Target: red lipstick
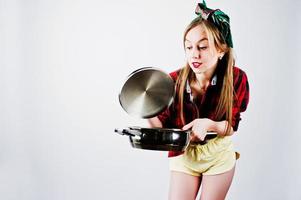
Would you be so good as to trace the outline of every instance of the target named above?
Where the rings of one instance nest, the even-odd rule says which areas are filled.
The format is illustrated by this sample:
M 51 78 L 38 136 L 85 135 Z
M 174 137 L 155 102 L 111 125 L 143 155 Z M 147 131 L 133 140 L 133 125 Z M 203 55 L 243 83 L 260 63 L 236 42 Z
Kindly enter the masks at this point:
M 193 67 L 195 68 L 199 68 L 200 67 L 202 63 L 196 62 L 192 62 Z

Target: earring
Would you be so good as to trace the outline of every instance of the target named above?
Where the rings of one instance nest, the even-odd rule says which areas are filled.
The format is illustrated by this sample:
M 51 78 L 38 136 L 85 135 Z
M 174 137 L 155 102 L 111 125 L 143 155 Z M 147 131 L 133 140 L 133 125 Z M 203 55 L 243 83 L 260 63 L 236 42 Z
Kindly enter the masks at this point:
M 220 55 L 219 58 L 220 61 L 223 57 L 223 55 Z

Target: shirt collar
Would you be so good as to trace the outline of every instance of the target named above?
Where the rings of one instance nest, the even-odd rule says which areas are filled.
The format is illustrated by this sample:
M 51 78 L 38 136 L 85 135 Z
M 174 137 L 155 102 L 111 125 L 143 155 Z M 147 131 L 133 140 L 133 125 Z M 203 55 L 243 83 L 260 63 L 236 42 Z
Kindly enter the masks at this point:
M 190 85 L 188 79 L 186 82 L 186 91 L 190 96 L 190 101 L 193 101 L 193 97 Z M 215 74 L 211 80 L 209 87 L 210 86 L 215 86 L 217 83 L 217 75 Z
M 217 84 L 217 75 L 215 74 L 211 80 L 211 85 L 214 86 Z
M 211 80 L 210 85 L 211 86 L 215 86 L 217 83 L 217 75 L 215 74 Z M 189 84 L 189 82 L 187 79 L 186 85 L 186 89 L 187 93 L 191 93 L 191 88 Z

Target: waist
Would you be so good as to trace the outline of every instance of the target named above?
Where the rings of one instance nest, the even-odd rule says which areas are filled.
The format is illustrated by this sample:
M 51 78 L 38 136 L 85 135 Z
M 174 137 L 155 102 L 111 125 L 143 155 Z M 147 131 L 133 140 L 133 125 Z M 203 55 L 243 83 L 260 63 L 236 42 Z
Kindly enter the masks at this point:
M 213 139 L 217 137 L 217 134 L 208 134 L 208 136 L 207 134 L 205 138 L 202 142 L 201 140 L 197 141 L 190 141 L 190 144 L 195 145 L 203 145 L 207 144 L 208 141 Z

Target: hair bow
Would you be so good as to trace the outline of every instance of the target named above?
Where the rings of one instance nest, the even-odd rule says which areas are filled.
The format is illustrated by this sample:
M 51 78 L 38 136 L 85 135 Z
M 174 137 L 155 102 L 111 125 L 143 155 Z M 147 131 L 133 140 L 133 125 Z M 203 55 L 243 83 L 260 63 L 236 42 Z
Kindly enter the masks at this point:
M 205 1 L 203 0 L 203 3 L 198 3 L 195 12 L 198 16 L 205 20 L 207 20 L 211 22 L 217 27 L 220 32 L 226 43 L 229 47 L 233 48 L 233 44 L 232 39 L 230 27 L 230 19 L 228 15 L 227 15 L 219 9 L 211 9 L 207 7 Z

